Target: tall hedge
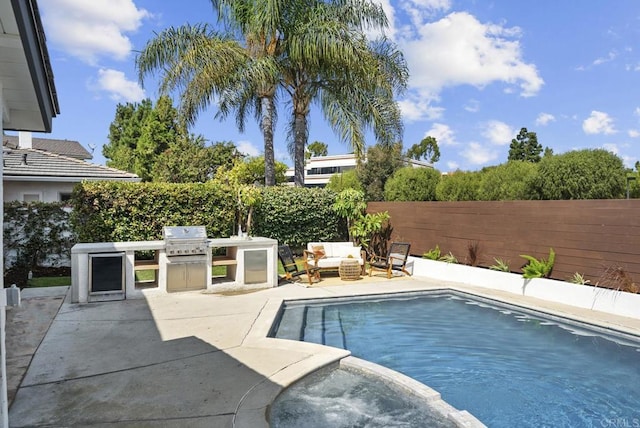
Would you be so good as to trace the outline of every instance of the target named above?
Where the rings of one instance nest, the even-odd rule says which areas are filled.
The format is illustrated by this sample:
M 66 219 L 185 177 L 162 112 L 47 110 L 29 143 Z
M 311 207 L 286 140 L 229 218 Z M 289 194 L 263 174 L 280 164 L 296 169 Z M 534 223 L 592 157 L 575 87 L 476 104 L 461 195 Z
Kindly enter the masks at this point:
M 209 237 L 227 237 L 232 234 L 235 217 L 235 202 L 233 194 L 228 187 L 217 182 L 179 184 L 171 183 L 86 182 L 75 187 L 73 194 L 73 211 L 71 219 L 79 242 L 112 242 L 162 239 L 162 226 L 179 225 L 205 225 Z
M 436 197 L 438 201 L 473 201 L 478 200 L 478 193 L 480 185 L 481 172 L 469 172 L 457 171 L 442 177 L 436 187 Z
M 384 189 L 385 201 L 432 201 L 436 200 L 436 187 L 441 178 L 441 174 L 438 170 L 431 168 L 415 168 L 411 166 L 407 166 L 396 170 L 392 176 L 386 181 Z
M 586 149 L 573 151 L 558 155 L 544 157 L 538 166 L 538 173 L 533 182 L 533 192 L 537 192 L 538 199 L 547 200 L 594 199 L 614 199 L 623 197 L 626 189 L 626 171 L 622 159 L 616 155 L 604 149 Z
M 329 190 L 317 188 L 299 188 L 279 186 L 264 188 L 262 201 L 255 211 L 253 234 L 277 239 L 281 244 L 286 244 L 297 250 L 306 247 L 307 242 L 322 241 L 339 241 L 348 239 L 345 220 L 336 215 L 331 208 L 335 200 L 336 194 Z
M 538 163 L 517 160 L 513 160 L 493 167 L 484 169 L 480 174 L 480 181 L 478 193 L 478 199 L 488 201 L 513 200 L 527 200 L 536 198 L 536 193 L 531 190 L 532 183 L 536 176 Z

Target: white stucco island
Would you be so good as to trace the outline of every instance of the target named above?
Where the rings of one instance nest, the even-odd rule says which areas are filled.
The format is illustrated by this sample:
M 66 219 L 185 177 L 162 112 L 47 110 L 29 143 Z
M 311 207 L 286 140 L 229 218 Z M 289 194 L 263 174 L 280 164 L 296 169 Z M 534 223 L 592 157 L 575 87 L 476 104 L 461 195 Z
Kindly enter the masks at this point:
M 165 240 L 91 243 L 80 243 L 73 246 L 71 252 L 72 282 L 72 302 L 85 303 L 95 301 L 118 300 L 144 297 L 148 293 L 161 293 L 198 290 L 205 292 L 223 292 L 274 287 L 278 285 L 277 264 L 277 240 L 261 237 L 237 238 L 224 238 L 208 239 L 205 254 L 172 256 L 167 254 Z M 136 281 L 136 271 L 153 271 L 153 280 Z M 223 266 L 226 274 L 213 276 L 217 266 Z

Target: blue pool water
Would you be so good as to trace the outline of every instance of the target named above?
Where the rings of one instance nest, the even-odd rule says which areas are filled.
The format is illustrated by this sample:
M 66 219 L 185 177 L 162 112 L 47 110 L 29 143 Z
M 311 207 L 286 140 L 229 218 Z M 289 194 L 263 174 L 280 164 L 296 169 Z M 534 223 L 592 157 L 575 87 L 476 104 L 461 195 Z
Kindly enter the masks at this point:
M 640 343 L 622 335 L 599 334 L 583 326 L 453 294 L 407 298 L 394 298 L 333 304 L 291 305 L 286 308 L 275 333 L 276 337 L 295 339 L 349 349 L 353 355 L 396 370 L 424 383 L 440 392 L 444 400 L 459 409 L 467 410 L 490 427 L 615 427 L 640 426 Z

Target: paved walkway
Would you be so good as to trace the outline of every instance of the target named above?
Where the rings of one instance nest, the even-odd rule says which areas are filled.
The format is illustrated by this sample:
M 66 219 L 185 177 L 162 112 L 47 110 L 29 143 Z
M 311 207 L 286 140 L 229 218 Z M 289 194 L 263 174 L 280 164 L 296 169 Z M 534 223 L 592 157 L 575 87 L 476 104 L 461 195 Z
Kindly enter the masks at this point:
M 336 286 L 307 288 L 293 284 L 234 296 L 194 292 L 148 295 L 145 299 L 77 305 L 61 297 L 67 290 L 58 288 L 43 296 L 31 291 L 23 295 L 23 307 L 9 312 L 7 327 L 8 347 L 12 350 L 8 360 L 12 385 L 20 385 L 9 411 L 10 427 L 106 426 L 113 427 L 266 427 L 266 408 L 283 388 L 303 375 L 347 356 L 348 352 L 313 344 L 264 338 L 283 298 L 310 298 L 443 288 L 443 284 L 423 279 L 391 280 L 374 283 L 364 280 Z M 515 295 L 447 284 L 454 288 L 611 325 L 640 333 L 640 321 L 559 305 Z

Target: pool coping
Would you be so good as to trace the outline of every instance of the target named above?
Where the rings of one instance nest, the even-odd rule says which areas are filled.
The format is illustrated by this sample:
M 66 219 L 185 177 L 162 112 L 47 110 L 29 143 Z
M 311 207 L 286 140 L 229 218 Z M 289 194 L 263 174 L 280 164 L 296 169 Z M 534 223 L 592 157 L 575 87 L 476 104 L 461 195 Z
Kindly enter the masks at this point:
M 640 339 L 640 321 L 636 319 L 527 296 L 522 296 L 504 291 L 447 281 L 438 281 L 437 286 L 432 278 L 413 277 L 418 281 L 423 280 L 425 284 L 414 288 L 391 291 L 385 288 L 378 291 L 351 289 L 325 297 L 270 298 L 257 316 L 252 327 L 245 338 L 242 346 L 275 347 L 285 350 L 304 350 L 312 353 L 312 357 L 291 365 L 276 374 L 271 380 L 280 385 L 280 389 L 268 397 L 264 395 L 264 391 L 249 391 L 237 408 L 237 418 L 242 419 L 245 411 L 254 412 L 257 403 L 267 408 L 264 427 L 268 427 L 268 409 L 282 391 L 291 386 L 306 376 L 331 365 L 357 366 L 373 375 L 402 383 L 408 379 L 412 382 L 404 383 L 413 393 L 419 396 L 429 390 L 441 395 L 435 390 L 398 372 L 365 360 L 357 359 L 364 363 L 357 364 L 349 351 L 318 344 L 270 337 L 275 321 L 288 302 L 315 302 L 331 300 L 336 302 L 357 299 L 368 299 L 389 296 L 408 296 L 440 292 L 444 293 L 451 292 L 513 306 L 520 310 L 537 312 L 550 317 L 587 325 L 591 328 L 606 330 Z M 463 409 L 456 409 L 441 398 L 444 410 L 450 408 L 451 420 L 461 427 L 480 427 L 485 426 L 470 413 Z M 629 325 L 629 321 L 637 321 L 637 325 Z

